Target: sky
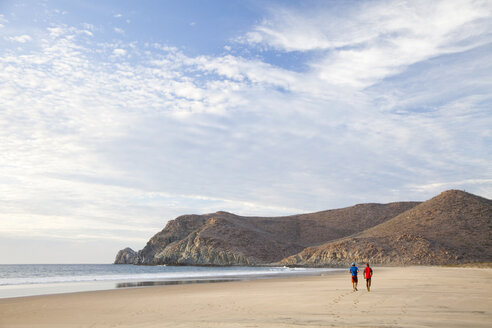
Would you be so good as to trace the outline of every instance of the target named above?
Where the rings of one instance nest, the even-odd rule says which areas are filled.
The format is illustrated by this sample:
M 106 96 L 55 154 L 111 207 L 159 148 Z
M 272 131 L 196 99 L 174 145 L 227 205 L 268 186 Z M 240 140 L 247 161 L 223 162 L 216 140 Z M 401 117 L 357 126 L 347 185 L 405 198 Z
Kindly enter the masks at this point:
M 262 1 L 258 0 L 190 1 L 76 1 L 60 0 L 22 1 L 0 0 L 0 263 L 112 263 L 118 250 L 128 246 L 138 250 L 170 220 L 185 214 L 204 214 L 221 210 L 243 215 L 278 216 L 340 208 L 362 203 L 413 200 L 424 201 L 447 189 L 460 189 L 491 199 L 492 191 L 492 1 Z

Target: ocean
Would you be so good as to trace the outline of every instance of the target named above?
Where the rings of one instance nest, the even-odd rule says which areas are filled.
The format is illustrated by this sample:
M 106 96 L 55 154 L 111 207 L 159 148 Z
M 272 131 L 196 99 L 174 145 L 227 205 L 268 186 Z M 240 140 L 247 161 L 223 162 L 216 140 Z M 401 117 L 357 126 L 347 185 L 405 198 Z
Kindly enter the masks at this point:
M 192 283 L 208 283 L 293 276 L 300 275 L 318 275 L 341 270 L 339 269 L 298 268 L 278 267 L 215 267 L 193 266 L 145 266 L 102 264 L 24 264 L 20 265 L 0 265 L 0 298 L 18 297 L 89 291 L 153 286 L 160 285 Z

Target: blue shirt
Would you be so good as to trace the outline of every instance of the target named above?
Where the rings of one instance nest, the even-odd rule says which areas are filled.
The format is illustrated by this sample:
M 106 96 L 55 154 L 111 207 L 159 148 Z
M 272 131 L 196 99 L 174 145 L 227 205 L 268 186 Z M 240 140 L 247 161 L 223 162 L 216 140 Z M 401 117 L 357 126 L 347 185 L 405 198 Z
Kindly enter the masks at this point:
M 357 273 L 359 269 L 355 266 L 352 266 L 350 269 L 350 271 L 352 275 L 353 276 L 357 276 Z

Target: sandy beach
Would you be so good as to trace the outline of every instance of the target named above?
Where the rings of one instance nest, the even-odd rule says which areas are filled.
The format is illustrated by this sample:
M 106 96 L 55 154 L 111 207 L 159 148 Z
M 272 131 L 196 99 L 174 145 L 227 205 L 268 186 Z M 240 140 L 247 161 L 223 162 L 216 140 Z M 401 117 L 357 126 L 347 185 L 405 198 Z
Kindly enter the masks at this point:
M 439 327 L 492 327 L 492 269 L 427 267 L 375 267 L 371 292 L 367 292 L 364 280 L 359 285 L 359 291 L 352 292 L 348 274 L 332 274 L 324 276 L 203 284 L 165 286 L 6 299 L 0 299 L 0 327 L 226 327 Z

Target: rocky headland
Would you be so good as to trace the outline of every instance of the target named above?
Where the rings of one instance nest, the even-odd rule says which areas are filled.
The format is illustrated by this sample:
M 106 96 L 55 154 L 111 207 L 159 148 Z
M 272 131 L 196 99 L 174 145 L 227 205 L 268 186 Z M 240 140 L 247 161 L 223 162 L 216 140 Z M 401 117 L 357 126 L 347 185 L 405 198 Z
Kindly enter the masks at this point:
M 385 204 L 361 204 L 346 208 L 284 217 L 244 217 L 225 212 L 219 212 L 202 215 L 184 215 L 168 222 L 164 229 L 152 237 L 144 248 L 137 252 L 129 248 L 118 251 L 114 264 L 160 265 L 279 265 L 302 266 L 344 266 L 353 261 L 369 261 L 375 264 L 454 264 L 492 261 L 491 229 L 492 225 L 492 201 L 459 190 L 449 190 L 425 202 L 400 202 Z

